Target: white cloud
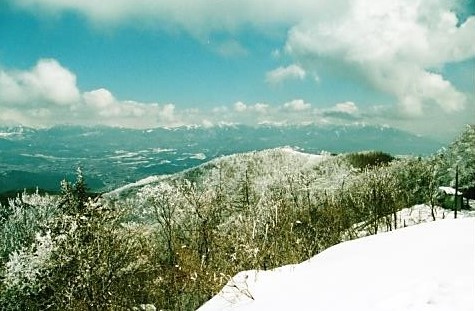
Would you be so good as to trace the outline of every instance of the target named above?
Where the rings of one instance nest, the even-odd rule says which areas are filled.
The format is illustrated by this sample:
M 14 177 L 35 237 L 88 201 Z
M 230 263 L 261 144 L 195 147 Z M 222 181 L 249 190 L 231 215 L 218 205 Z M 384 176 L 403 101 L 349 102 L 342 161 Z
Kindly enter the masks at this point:
M 305 70 L 300 67 L 300 66 L 294 64 L 286 67 L 279 67 L 273 70 L 266 73 L 266 81 L 269 83 L 274 84 L 282 82 L 286 80 L 293 79 L 303 80 L 305 78 L 306 74 Z
M 41 59 L 30 71 L 0 71 L 0 103 L 7 105 L 25 104 L 35 102 L 39 102 L 56 105 L 71 105 L 77 102 L 80 97 L 79 91 L 76 85 L 76 76 L 67 69 L 61 66 L 56 60 L 50 59 Z
M 177 115 L 176 117 L 175 109 L 175 105 L 171 104 L 167 104 L 160 108 L 158 113 L 159 121 L 160 119 L 163 123 L 170 124 L 179 124 L 179 121 Z
M 264 103 L 257 103 L 253 105 L 247 105 L 240 101 L 236 102 L 233 106 L 235 112 L 242 113 L 247 112 L 263 114 L 267 113 L 269 108 L 269 105 Z
M 119 100 L 108 90 L 104 88 L 82 92 L 78 90 L 75 74 L 65 68 L 55 60 L 41 60 L 29 70 L 8 70 L 0 69 L 0 125 L 13 125 L 22 124 L 26 126 L 45 127 L 61 124 L 94 125 L 102 125 L 135 128 L 148 128 L 160 126 L 170 127 L 188 125 L 234 124 L 238 123 L 251 124 L 267 123 L 272 124 L 298 124 L 319 123 L 346 124 L 354 122 L 385 123 L 402 128 L 411 129 L 419 133 L 432 134 L 445 132 L 449 127 L 452 133 L 458 129 L 449 125 L 457 123 L 473 122 L 474 105 L 469 105 L 464 113 L 451 115 L 441 114 L 440 110 L 448 112 L 460 110 L 465 97 L 455 90 L 453 86 L 438 74 L 422 71 L 422 82 L 416 84 L 414 93 L 405 94 L 400 110 L 412 115 L 423 114 L 425 118 L 415 122 L 411 119 L 400 117 L 393 106 L 387 105 L 369 108 L 361 107 L 350 101 L 339 103 L 328 109 L 313 109 L 311 104 L 302 99 L 296 99 L 283 104 L 275 103 L 271 104 L 263 103 L 246 104 L 240 101 L 228 106 L 211 107 L 207 110 L 193 109 L 181 109 L 173 104 L 145 103 L 129 100 Z M 425 109 L 433 99 L 426 94 L 439 98 L 439 109 Z M 406 77 L 407 84 L 412 80 Z M 403 78 L 394 78 L 397 82 Z M 473 94 L 470 99 L 473 103 Z
M 300 99 L 296 99 L 289 102 L 285 103 L 284 102 L 283 108 L 289 111 L 294 111 L 296 112 L 308 110 L 311 108 L 311 104 L 305 102 L 304 100 Z
M 322 66 L 329 66 L 331 72 L 332 64 L 338 64 L 339 69 L 345 71 L 357 79 L 364 79 L 377 89 L 393 95 L 398 99 L 401 110 L 410 115 L 422 115 L 426 106 L 435 104 L 447 111 L 460 111 L 467 101 L 465 96 L 439 74 L 429 72 L 430 68 L 442 67 L 445 63 L 460 61 L 475 56 L 475 16 L 470 16 L 459 28 L 457 19 L 450 1 L 441 0 L 423 1 L 403 0 L 399 1 L 383 0 L 375 2 L 368 0 L 357 0 L 349 3 L 348 8 L 332 19 L 316 19 L 303 21 L 290 30 L 286 46 L 286 51 L 306 66 L 317 69 Z
M 354 102 L 348 101 L 349 102 L 337 103 L 335 106 L 334 111 L 350 114 L 353 114 L 358 112 L 358 108 L 356 104 Z
M 165 0 L 161 1 L 145 0 L 104 0 L 100 1 L 86 0 L 80 1 L 58 0 L 9 0 L 11 4 L 34 12 L 53 13 L 75 11 L 85 16 L 94 23 L 100 25 L 137 24 L 166 29 L 181 29 L 204 41 L 214 32 L 235 34 L 242 30 L 251 29 L 273 34 L 284 29 L 288 31 L 285 48 L 277 48 L 273 54 L 279 56 L 286 51 L 298 65 L 277 68 L 267 73 L 266 80 L 270 83 L 278 83 L 287 79 L 303 79 L 307 74 L 317 72 L 316 80 L 325 79 L 324 73 L 337 72 L 345 79 L 353 79 L 358 83 L 369 84 L 377 90 L 391 95 L 399 101 L 399 110 L 409 115 L 422 115 L 432 104 L 446 111 L 461 111 L 468 99 L 445 78 L 434 71 L 448 63 L 462 61 L 475 56 L 475 15 L 464 21 L 457 20 L 457 15 L 467 3 L 454 0 L 381 0 L 377 1 L 365 0 L 294 0 L 291 5 L 285 0 L 228 0 L 224 1 L 210 0 Z M 230 40 L 214 47 L 224 55 L 243 55 L 247 52 L 239 42 Z M 4 97 L 15 97 L 19 90 L 12 86 Z M 7 77 L 0 76 L 0 83 L 11 84 Z
M 242 102 L 239 101 L 234 104 L 234 111 L 239 112 L 243 112 L 247 110 L 247 105 Z
M 0 70 L 0 103 L 7 104 L 14 104 L 24 102 L 25 99 L 22 96 L 22 87 L 20 82 L 18 78 L 14 74 L 10 73 Z
M 96 124 L 134 128 L 149 128 L 159 126 L 178 126 L 184 124 L 181 116 L 177 115 L 175 105 L 171 104 L 167 104 L 161 105 L 157 103 L 142 103 L 130 100 L 124 101 L 119 101 L 107 89 L 100 89 L 83 93 L 84 104 L 76 113 L 74 120 L 75 123 Z
M 354 102 L 348 101 L 347 102 L 337 103 L 333 107 L 323 109 L 319 108 L 314 109 L 314 113 L 319 116 L 323 117 L 327 122 L 334 123 L 341 123 L 356 122 L 363 121 L 363 117 L 360 112 L 360 110 Z M 374 116 L 374 113 L 370 114 L 367 110 L 366 115 L 365 113 L 366 118 L 370 118 Z M 371 120 L 367 120 L 371 122 Z
M 173 104 L 160 105 L 156 103 L 142 103 L 134 101 L 118 101 L 109 90 L 103 88 L 81 93 L 77 87 L 75 75 L 56 61 L 51 59 L 39 60 L 34 67 L 29 70 L 16 70 L 10 71 L 0 70 L 0 123 L 5 124 L 22 124 L 27 126 L 44 127 L 61 124 L 97 125 L 122 126 L 136 128 L 182 125 L 188 113 L 181 116 L 177 115 Z
M 252 110 L 258 113 L 263 114 L 267 113 L 270 105 L 262 103 L 257 103 L 253 106 L 251 106 L 251 110 Z
M 163 0 L 159 1 L 149 0 L 103 0 L 99 1 L 89 0 L 76 1 L 64 0 L 8 0 L 14 5 L 35 12 L 41 12 L 53 14 L 60 12 L 75 11 L 81 13 L 94 23 L 100 25 L 105 24 L 110 25 L 121 23 L 137 22 L 148 25 L 152 25 L 165 29 L 172 27 L 182 29 L 198 37 L 204 37 L 207 33 L 215 31 L 229 31 L 233 32 L 249 25 L 255 28 L 268 28 L 278 25 L 293 25 L 305 16 L 311 16 L 313 12 L 333 10 L 336 2 L 345 2 L 340 0 L 329 1 L 295 0 L 290 6 L 287 0 L 228 0 L 224 1 L 210 0 Z
M 220 42 L 215 48 L 218 54 L 225 57 L 240 57 L 248 55 L 248 50 L 239 42 L 235 40 L 226 40 L 228 41 Z
M 215 123 L 222 121 L 230 123 L 239 123 L 255 125 L 260 124 L 307 124 L 317 121 L 317 116 L 312 113 L 310 104 L 301 99 L 296 99 L 280 105 L 263 103 L 246 104 L 240 101 L 233 104 L 231 113 L 215 115 Z M 307 112 L 305 113 L 297 113 L 299 112 Z
M 109 107 L 113 106 L 116 102 L 116 100 L 111 93 L 107 90 L 102 88 L 102 89 L 93 90 L 93 91 L 84 93 L 83 96 L 86 104 L 99 109 L 106 109 Z
M 34 67 L 32 72 L 23 74 L 22 80 L 30 89 L 29 91 L 37 95 L 37 96 L 55 104 L 64 105 L 69 105 L 75 103 L 79 98 L 79 91 L 76 85 L 76 76 L 68 70 L 60 65 L 56 60 L 49 59 L 38 61 L 38 64 Z
M 211 109 L 211 111 L 213 114 L 222 115 L 228 113 L 229 111 L 228 107 L 224 106 L 217 106 L 219 107 L 215 107 Z
M 214 126 L 214 124 L 210 121 L 206 119 L 205 118 L 202 122 L 202 126 L 206 128 L 210 128 Z

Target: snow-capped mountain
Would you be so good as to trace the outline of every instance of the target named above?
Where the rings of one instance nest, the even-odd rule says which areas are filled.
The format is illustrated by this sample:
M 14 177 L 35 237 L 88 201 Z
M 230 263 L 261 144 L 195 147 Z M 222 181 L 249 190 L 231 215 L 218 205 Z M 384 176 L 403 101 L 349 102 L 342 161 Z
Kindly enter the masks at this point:
M 46 129 L 31 129 L 22 127 L 8 128 L 0 128 L 0 192 L 15 189 L 38 186 L 49 190 L 58 189 L 59 181 L 70 176 L 78 165 L 82 167 L 88 179 L 89 186 L 94 190 L 105 191 L 139 180 L 148 176 L 174 173 L 200 164 L 211 159 L 224 155 L 289 145 L 311 153 L 319 153 L 323 150 L 335 153 L 364 150 L 380 150 L 396 154 L 428 154 L 438 149 L 442 145 L 434 141 L 391 128 L 360 125 L 356 126 L 277 126 L 263 125 L 256 127 L 237 125 L 224 125 L 215 127 L 173 128 L 160 128 L 145 130 L 138 130 L 102 127 L 83 127 L 63 126 Z

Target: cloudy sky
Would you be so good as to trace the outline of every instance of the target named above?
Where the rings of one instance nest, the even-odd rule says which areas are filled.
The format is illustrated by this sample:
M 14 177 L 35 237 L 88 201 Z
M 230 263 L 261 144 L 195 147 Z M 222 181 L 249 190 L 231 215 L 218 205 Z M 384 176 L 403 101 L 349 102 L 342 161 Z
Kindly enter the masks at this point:
M 208 126 L 223 123 L 257 124 L 262 123 L 290 124 L 299 123 L 334 124 L 363 123 L 389 125 L 416 133 L 446 139 L 456 134 L 465 123 L 475 123 L 475 0 L 292 0 L 11 0 L 1 0 L 0 5 L 0 125 L 18 125 L 46 127 L 58 124 L 105 125 L 139 128 L 198 124 Z

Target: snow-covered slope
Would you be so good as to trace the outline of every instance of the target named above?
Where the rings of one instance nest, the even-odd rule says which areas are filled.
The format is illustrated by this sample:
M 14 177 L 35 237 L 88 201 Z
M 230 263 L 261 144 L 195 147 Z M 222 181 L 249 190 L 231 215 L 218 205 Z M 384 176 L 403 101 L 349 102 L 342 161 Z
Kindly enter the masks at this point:
M 439 206 L 435 206 L 433 211 L 430 206 L 425 204 L 419 204 L 411 207 L 402 209 L 396 213 L 397 224 L 397 228 L 401 228 L 405 227 L 433 221 L 432 212 L 433 212 L 435 220 L 452 219 L 454 218 L 454 211 L 443 208 Z M 354 224 L 352 230 L 347 232 L 346 240 L 368 236 L 373 234 L 370 229 L 374 229 L 371 221 Z M 458 210 L 458 218 L 475 217 L 475 208 L 469 209 Z M 385 222 L 380 222 L 378 226 L 378 232 L 384 232 L 394 230 L 393 228 L 389 228 Z
M 239 174 L 244 175 L 251 165 L 253 172 L 256 176 L 255 184 L 263 184 L 268 183 L 282 173 L 295 174 L 313 169 L 316 165 L 332 158 L 330 154 L 325 152 L 318 154 L 305 153 L 287 146 L 270 149 L 240 153 L 219 157 L 197 166 L 171 175 L 161 175 L 151 176 L 133 183 L 128 184 L 107 193 L 108 196 L 118 196 L 132 192 L 137 191 L 141 188 L 148 186 L 154 186 L 159 182 L 169 179 L 182 178 L 188 176 L 198 176 L 216 182 L 221 178 L 226 178 L 228 184 L 240 180 Z M 341 168 L 341 175 L 347 175 L 347 165 Z M 329 178 L 327 183 L 340 185 Z M 344 178 L 341 176 L 335 176 L 335 178 Z M 327 166 L 331 166 L 330 162 Z
M 442 220 L 423 224 L 339 244 L 300 264 L 282 267 L 271 271 L 247 271 L 239 273 L 225 286 L 221 292 L 201 307 L 199 311 L 230 310 L 362 310 L 366 311 L 397 310 L 475 310 L 475 217 L 455 220 Z

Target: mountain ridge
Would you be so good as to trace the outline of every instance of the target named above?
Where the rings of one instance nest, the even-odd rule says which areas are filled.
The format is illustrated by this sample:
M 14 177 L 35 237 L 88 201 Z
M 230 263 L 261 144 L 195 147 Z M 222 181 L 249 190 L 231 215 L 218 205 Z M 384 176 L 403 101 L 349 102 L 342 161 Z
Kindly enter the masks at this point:
M 45 179 L 51 179 L 55 176 L 68 176 L 80 165 L 88 178 L 99 181 L 91 185 L 95 191 L 108 191 L 152 175 L 160 175 L 178 172 L 224 155 L 289 146 L 311 153 L 319 153 L 323 150 L 338 153 L 366 150 L 379 150 L 394 154 L 424 155 L 435 152 L 442 145 L 432 140 L 392 128 L 365 125 L 339 126 L 294 125 L 278 126 L 263 125 L 254 127 L 243 125 L 222 125 L 213 127 L 179 128 L 157 128 L 145 130 L 106 127 L 60 126 L 43 129 L 32 129 L 24 127 L 0 128 L 0 169 L 4 172 L 0 179 L 0 192 L 9 190 L 36 187 L 57 190 L 59 183 L 59 179 L 54 187 L 52 183 L 41 184 L 34 183 L 25 176 L 29 174 L 45 175 Z M 15 171 L 16 178 L 12 180 L 11 173 Z M 24 178 L 17 172 L 25 172 Z

